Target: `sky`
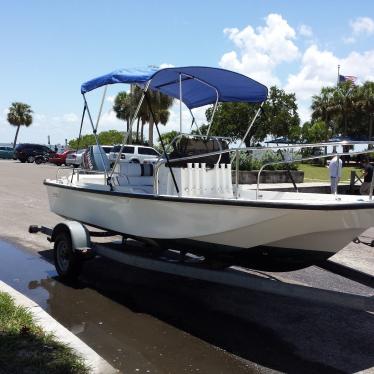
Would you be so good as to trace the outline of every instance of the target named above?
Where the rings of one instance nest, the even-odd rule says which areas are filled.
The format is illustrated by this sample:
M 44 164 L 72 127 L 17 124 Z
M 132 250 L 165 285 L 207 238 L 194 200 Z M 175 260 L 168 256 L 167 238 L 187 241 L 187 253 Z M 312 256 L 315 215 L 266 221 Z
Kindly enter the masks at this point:
M 83 82 L 120 68 L 145 67 L 149 65 L 164 66 L 183 66 L 194 65 L 220 67 L 243 73 L 268 86 L 276 85 L 287 92 L 296 94 L 301 121 L 309 121 L 311 97 L 319 92 L 321 87 L 336 84 L 338 64 L 341 74 L 357 76 L 359 82 L 374 80 L 374 0 L 349 1 L 341 0 L 288 1 L 272 0 L 188 1 L 190 2 L 164 1 L 66 0 L 62 1 L 0 0 L 0 143 L 12 142 L 16 129 L 6 121 L 7 111 L 12 102 L 19 101 L 29 104 L 34 112 L 32 126 L 20 129 L 19 142 L 47 143 L 48 134 L 53 145 L 78 136 L 82 104 L 80 86 Z M 111 85 L 108 90 L 100 126 L 101 130 L 115 129 L 124 131 L 124 122 L 117 120 L 111 108 L 115 95 L 122 90 L 127 90 L 127 86 Z M 100 88 L 87 96 L 94 116 L 98 111 L 102 92 Z M 179 128 L 178 105 L 174 105 L 165 131 Z M 189 114 L 185 110 L 183 116 L 184 132 L 189 132 L 190 124 Z M 203 108 L 195 111 L 198 122 L 203 124 L 205 117 Z M 84 123 L 84 133 L 90 133 L 89 122 Z

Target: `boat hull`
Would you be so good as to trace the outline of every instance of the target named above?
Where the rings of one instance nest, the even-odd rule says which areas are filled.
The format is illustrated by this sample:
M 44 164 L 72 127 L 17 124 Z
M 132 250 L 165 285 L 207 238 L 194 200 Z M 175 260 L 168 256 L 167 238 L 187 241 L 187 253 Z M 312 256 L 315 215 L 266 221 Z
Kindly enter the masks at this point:
M 331 253 L 337 252 L 374 222 L 374 209 L 369 205 L 355 209 L 334 209 L 326 206 L 321 208 L 289 207 L 263 204 L 251 206 L 237 201 L 232 202 L 197 199 L 192 201 L 181 198 L 158 198 L 154 196 L 122 194 L 108 191 L 99 191 L 46 182 L 51 211 L 63 217 L 133 237 L 151 239 L 158 243 L 171 246 L 174 242 L 178 247 L 187 246 L 205 251 L 222 252 L 236 252 L 264 246 Z

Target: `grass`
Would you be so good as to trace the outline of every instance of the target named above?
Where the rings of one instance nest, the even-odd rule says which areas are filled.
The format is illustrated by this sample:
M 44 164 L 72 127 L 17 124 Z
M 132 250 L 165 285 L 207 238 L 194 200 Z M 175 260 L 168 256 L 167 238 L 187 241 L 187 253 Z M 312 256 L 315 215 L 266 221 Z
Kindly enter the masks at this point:
M 329 171 L 326 166 L 319 166 L 307 164 L 299 164 L 299 170 L 304 171 L 304 181 L 306 182 L 321 181 L 330 182 Z M 351 171 L 354 170 L 359 176 L 362 174 L 361 169 L 355 167 L 350 166 L 346 167 L 343 167 L 341 181 L 344 182 L 349 182 L 350 180 Z
M 52 334 L 45 333 L 34 321 L 31 313 L 25 308 L 16 305 L 10 295 L 0 291 L 0 374 L 10 373 L 15 374 L 27 373 L 28 374 L 84 374 L 89 373 L 89 369 L 85 365 L 82 359 L 72 351 L 72 349 L 64 344 L 57 341 Z

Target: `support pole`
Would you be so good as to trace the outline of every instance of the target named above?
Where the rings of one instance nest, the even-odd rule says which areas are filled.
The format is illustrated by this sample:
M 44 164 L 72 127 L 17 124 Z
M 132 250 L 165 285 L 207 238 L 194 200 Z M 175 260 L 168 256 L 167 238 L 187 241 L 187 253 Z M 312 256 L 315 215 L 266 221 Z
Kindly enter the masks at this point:
M 78 139 L 77 145 L 76 152 L 80 149 L 79 148 L 81 137 L 82 129 L 85 115 L 87 107 L 86 100 L 84 106 L 84 107 L 81 119 L 79 134 Z M 74 173 L 74 168 L 73 171 L 71 181 L 72 184 Z M 67 140 L 65 138 L 66 142 L 67 144 Z
M 179 77 L 179 92 L 180 108 L 180 134 L 182 134 L 182 75 L 180 72 Z
M 245 141 L 245 140 L 247 137 L 257 118 L 263 106 L 264 102 L 262 102 L 254 117 L 251 122 L 245 134 L 240 143 L 240 145 L 236 148 L 241 148 L 241 147 Z M 236 156 L 236 153 L 232 161 L 233 162 L 235 160 Z
M 373 199 L 373 195 L 374 181 L 374 174 L 373 172 L 371 181 L 370 186 L 370 190 L 369 199 L 371 200 Z
M 286 164 L 287 172 L 290 178 L 296 192 L 298 192 L 298 189 L 296 183 L 290 169 L 290 167 L 288 163 Z M 289 160 L 285 160 L 284 154 L 283 154 L 282 150 L 279 150 L 280 152 L 281 157 L 283 161 L 287 161 Z
M 251 122 L 243 138 L 242 139 L 240 144 L 238 148 L 240 148 L 242 146 L 246 139 L 257 118 L 263 106 L 264 102 L 262 102 L 254 117 Z
M 214 105 L 212 114 L 210 122 L 208 128 L 207 133 L 206 135 L 208 136 L 210 132 L 214 117 L 218 104 L 218 99 L 219 97 L 217 89 L 216 92 L 216 101 Z
M 96 133 L 97 131 L 98 127 L 101 116 L 102 111 L 104 102 L 106 96 L 107 88 L 107 84 L 104 88 L 104 90 L 102 98 L 100 107 L 96 123 L 96 128 L 95 126 Z
M 137 116 L 143 102 L 151 81 L 149 80 L 146 85 L 143 91 L 143 93 L 136 109 L 132 118 L 130 122 L 129 131 L 125 133 L 121 147 L 117 157 L 110 174 L 108 177 L 108 180 L 112 177 L 115 169 L 121 157 L 121 155 L 123 151 L 124 146 L 127 142 L 128 137 L 130 132 L 131 134 L 132 132 L 132 127 L 135 120 Z
M 89 117 L 90 123 L 92 128 L 93 134 L 95 138 L 96 145 L 98 146 L 100 152 L 100 156 L 102 163 L 104 171 L 104 176 L 106 181 L 107 171 L 105 165 L 104 159 L 102 153 L 100 149 L 100 144 L 98 138 L 96 129 L 94 125 L 90 111 L 84 94 L 83 95 L 84 100 L 86 107 L 87 113 Z
M 145 98 L 147 102 L 148 106 L 154 121 L 156 128 L 161 144 L 167 163 L 168 166 L 173 180 L 174 185 L 176 189 L 177 194 L 179 194 L 179 189 L 175 178 L 174 173 L 170 164 L 168 155 L 167 154 L 165 146 L 160 133 L 152 107 L 148 96 L 146 92 L 145 93 Z
M 236 199 L 238 199 L 239 195 L 239 151 L 238 148 L 235 152 L 236 166 L 235 175 L 236 195 Z
M 337 199 L 338 191 L 338 182 L 339 178 L 340 164 L 340 158 L 338 153 L 336 154 L 337 164 L 337 170 L 338 172 L 334 182 L 335 186 L 334 187 L 334 191 L 335 199 Z

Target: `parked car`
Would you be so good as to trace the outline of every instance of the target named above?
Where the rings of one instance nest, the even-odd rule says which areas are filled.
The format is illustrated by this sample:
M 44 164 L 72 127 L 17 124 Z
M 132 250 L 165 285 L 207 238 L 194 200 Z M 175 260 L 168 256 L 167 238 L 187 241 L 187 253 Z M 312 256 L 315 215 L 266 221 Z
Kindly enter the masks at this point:
M 121 158 L 122 160 L 126 159 L 132 162 L 144 163 L 145 160 L 150 162 L 158 159 L 160 155 L 154 148 L 145 146 L 135 145 L 125 145 L 121 154 Z M 121 145 L 115 145 L 112 149 L 108 156 L 110 164 L 113 165 L 118 156 L 118 154 L 121 148 Z
M 112 145 L 103 145 L 101 146 L 106 154 L 109 155 L 109 154 L 112 150 L 114 146 Z
M 0 146 L 0 158 L 5 159 L 12 159 L 14 155 L 14 149 L 12 147 L 6 146 Z
M 68 166 L 79 167 L 81 163 L 83 153 L 87 150 L 85 149 L 80 149 L 77 151 L 73 151 L 72 153 L 68 153 L 68 154 L 65 160 L 65 165 Z
M 35 164 L 39 165 L 43 163 L 47 163 L 49 161 L 49 157 L 50 158 L 48 153 L 42 153 L 44 154 L 36 155 L 35 158 Z
M 66 159 L 69 154 L 74 153 L 74 151 L 72 150 L 65 150 L 65 151 L 61 153 L 57 153 L 52 157 L 50 157 L 48 161 L 51 163 L 58 165 L 56 166 L 66 165 Z
M 45 153 L 49 154 L 50 158 L 51 157 L 56 153 L 48 147 L 48 146 L 36 144 L 25 143 L 17 146 L 15 150 L 16 158 L 23 163 L 27 161 L 27 162 L 31 163 L 34 162 L 36 154 L 37 155 L 41 155 Z

